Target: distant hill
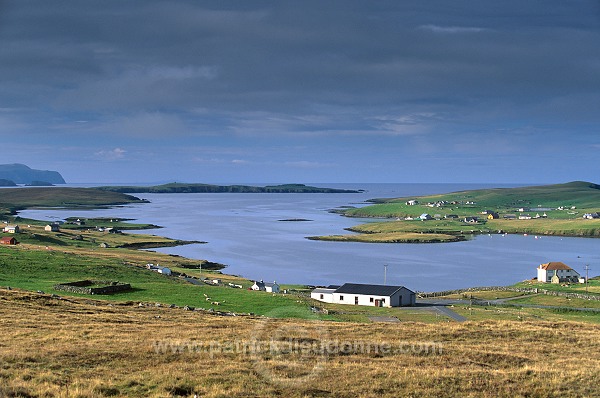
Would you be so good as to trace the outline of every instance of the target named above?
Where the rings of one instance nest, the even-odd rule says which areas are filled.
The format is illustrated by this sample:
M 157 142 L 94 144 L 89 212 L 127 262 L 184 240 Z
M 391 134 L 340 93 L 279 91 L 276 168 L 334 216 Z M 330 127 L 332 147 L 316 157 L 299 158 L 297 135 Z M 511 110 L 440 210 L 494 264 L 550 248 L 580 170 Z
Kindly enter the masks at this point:
M 360 191 L 307 186 L 302 184 L 288 184 L 264 187 L 240 185 L 232 185 L 226 186 L 205 184 L 191 183 L 174 183 L 154 186 L 111 186 L 97 187 L 97 189 L 123 193 L 356 193 Z
M 22 164 L 5 164 L 0 166 L 0 179 L 4 179 L 12 181 L 18 184 L 31 184 L 34 182 L 43 182 L 47 184 L 65 184 L 66 182 L 58 171 L 38 170 L 34 169 Z

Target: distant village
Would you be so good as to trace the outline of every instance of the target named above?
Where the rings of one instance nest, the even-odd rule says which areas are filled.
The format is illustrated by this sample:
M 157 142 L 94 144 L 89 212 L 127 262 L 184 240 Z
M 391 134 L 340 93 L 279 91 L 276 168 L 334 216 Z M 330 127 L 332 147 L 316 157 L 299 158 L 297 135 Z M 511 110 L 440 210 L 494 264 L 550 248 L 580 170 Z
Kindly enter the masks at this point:
M 499 212 L 494 210 L 483 210 L 478 215 L 468 216 L 462 218 L 455 214 L 441 214 L 437 213 L 432 215 L 428 213 L 424 213 L 417 217 L 408 216 L 403 219 L 407 221 L 418 220 L 422 221 L 447 219 L 454 220 L 460 220 L 466 223 L 475 224 L 487 220 L 499 219 L 501 216 Z M 502 218 L 508 220 L 520 220 L 543 219 L 548 218 L 546 211 L 554 210 L 561 211 L 568 211 L 570 215 L 575 215 L 576 206 L 560 206 L 554 209 L 541 207 L 535 208 L 516 208 L 515 213 L 507 214 L 503 214 Z M 460 201 L 443 201 L 429 202 L 422 205 L 432 208 L 443 208 L 448 206 L 471 205 L 476 205 L 476 202 L 472 201 L 458 202 Z M 600 213 L 595 212 L 593 213 L 586 213 L 581 217 L 584 219 L 596 219 L 600 218 Z M 405 202 L 406 205 L 413 206 L 420 204 L 418 200 L 413 199 Z M 536 215 L 530 215 L 535 211 Z

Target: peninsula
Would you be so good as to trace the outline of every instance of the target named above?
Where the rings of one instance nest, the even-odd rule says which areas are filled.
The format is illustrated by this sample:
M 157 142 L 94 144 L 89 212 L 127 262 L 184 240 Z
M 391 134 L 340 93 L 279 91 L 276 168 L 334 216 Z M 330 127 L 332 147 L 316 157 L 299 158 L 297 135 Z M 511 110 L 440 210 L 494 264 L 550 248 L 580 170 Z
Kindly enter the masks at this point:
M 5 213 L 13 214 L 20 210 L 35 207 L 99 207 L 121 205 L 132 203 L 143 203 L 147 201 L 134 196 L 116 192 L 111 192 L 90 188 L 39 187 L 33 187 L 29 188 L 4 188 L 0 190 L 0 214 Z
M 171 183 L 167 184 L 150 186 L 106 186 L 96 187 L 100 190 L 124 193 L 358 193 L 362 190 L 351 190 L 328 188 L 315 187 L 302 184 L 287 184 L 259 187 L 261 186 L 239 185 L 216 185 L 196 183 Z
M 371 199 L 372 205 L 363 207 L 342 210 L 341 214 L 350 217 L 392 219 L 394 220 L 364 224 L 349 228 L 355 234 L 308 237 L 317 240 L 398 243 L 416 243 L 449 242 L 464 240 L 473 235 L 485 233 L 500 233 L 592 237 L 600 237 L 600 185 L 588 182 L 577 181 L 564 184 L 473 190 L 417 197 L 407 197 L 388 199 Z

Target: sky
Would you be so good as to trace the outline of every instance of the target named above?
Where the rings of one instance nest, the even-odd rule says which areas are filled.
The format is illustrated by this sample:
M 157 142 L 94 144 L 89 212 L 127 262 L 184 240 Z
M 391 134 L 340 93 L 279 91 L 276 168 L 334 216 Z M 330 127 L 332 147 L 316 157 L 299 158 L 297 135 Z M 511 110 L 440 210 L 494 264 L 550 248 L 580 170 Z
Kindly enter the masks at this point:
M 583 180 L 600 183 L 600 1 L 566 0 L 380 1 L 330 0 L 274 1 L 88 0 L 0 0 L 0 163 L 24 163 L 33 168 L 59 171 L 69 183 L 128 183 L 193 182 L 216 183 L 292 182 L 299 183 L 459 182 L 492 183 L 555 183 Z

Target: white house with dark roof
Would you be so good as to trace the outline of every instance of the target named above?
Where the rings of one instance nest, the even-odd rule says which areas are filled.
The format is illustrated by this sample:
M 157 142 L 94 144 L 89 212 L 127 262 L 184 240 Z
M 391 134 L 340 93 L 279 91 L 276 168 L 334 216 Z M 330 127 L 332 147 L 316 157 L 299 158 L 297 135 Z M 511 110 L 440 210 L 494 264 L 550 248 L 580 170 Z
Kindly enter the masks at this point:
M 11 233 L 16 234 L 21 232 L 19 225 L 13 225 L 15 226 L 8 225 L 2 230 L 7 233 Z
M 578 282 L 580 276 L 579 273 L 567 265 L 561 262 L 551 262 L 539 265 L 537 269 L 537 280 L 540 282 L 550 283 L 573 282 Z M 555 281 L 553 281 L 553 277 L 556 275 Z
M 252 290 L 259 291 L 264 291 L 272 293 L 279 293 L 280 291 L 280 287 L 275 281 L 272 283 L 267 282 L 263 282 L 263 280 L 259 281 L 255 281 L 255 282 L 251 287 Z
M 53 223 L 45 226 L 44 230 L 50 232 L 58 232 L 60 231 L 59 226 L 58 224 L 54 223 Z
M 414 292 L 402 286 L 363 284 L 347 283 L 335 289 L 318 288 L 312 291 L 311 298 L 325 302 L 339 304 L 358 305 L 382 307 L 387 307 L 410 306 L 415 305 L 416 300 L 416 296 Z

